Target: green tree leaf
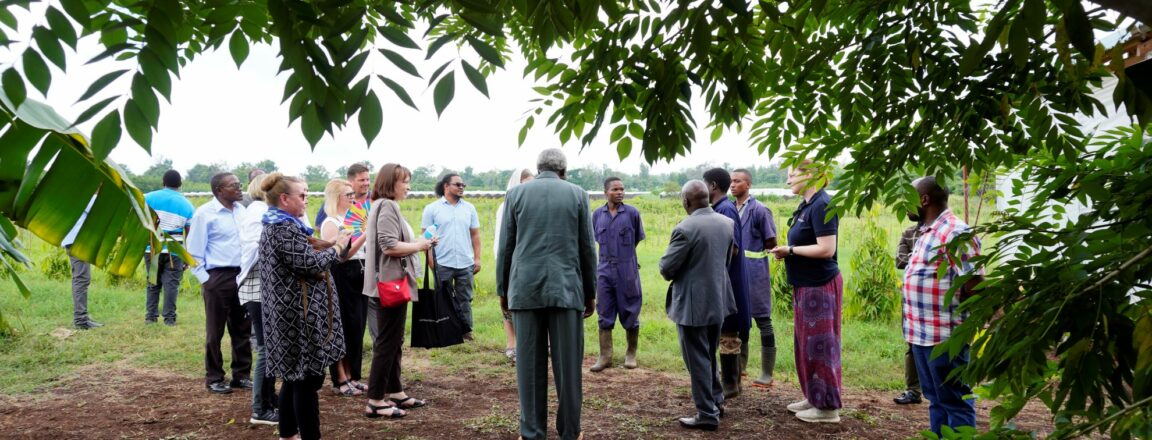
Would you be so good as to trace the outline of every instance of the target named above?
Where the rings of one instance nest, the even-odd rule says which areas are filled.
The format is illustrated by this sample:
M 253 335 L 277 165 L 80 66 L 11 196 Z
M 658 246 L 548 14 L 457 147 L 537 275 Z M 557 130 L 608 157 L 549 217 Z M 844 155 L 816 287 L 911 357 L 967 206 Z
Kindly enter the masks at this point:
M 146 119 L 151 127 L 158 127 L 160 109 L 159 102 L 143 74 L 138 73 L 134 75 L 131 86 L 131 99 Z
M 54 34 L 62 41 L 75 51 L 78 38 L 75 30 L 72 24 L 64 14 L 54 7 L 50 6 L 46 11 L 45 15 L 46 19 Z
M 624 137 L 617 143 L 617 147 L 618 157 L 622 159 L 626 158 L 631 154 L 632 150 L 632 138 L 628 137 Z
M 1094 31 L 1090 21 L 1081 3 L 1077 1 L 1069 1 L 1064 9 L 1065 14 L 1063 19 L 1069 40 L 1074 47 L 1089 60 L 1093 60 L 1095 53 L 1095 42 Z
M 93 129 L 91 144 L 91 148 L 95 157 L 101 160 L 105 159 L 108 155 L 118 144 L 122 134 L 120 114 L 116 111 L 112 111 L 99 121 Z
M 450 71 L 438 82 L 434 90 L 434 104 L 438 117 L 441 116 L 448 105 L 453 99 L 455 90 L 454 71 Z
M 405 89 L 394 81 L 382 75 L 378 75 L 378 77 L 386 86 L 390 88 L 397 97 L 403 102 L 414 109 L 419 110 Z
M 523 146 L 529 131 L 533 127 L 535 119 L 533 116 L 529 116 L 524 123 L 521 128 L 518 134 L 518 146 Z
M 382 48 L 378 50 L 392 63 L 405 72 L 418 78 L 421 78 L 418 69 L 410 62 L 401 55 L 390 50 Z
M 84 0 L 61 0 L 61 4 L 65 12 L 67 12 L 69 16 L 84 28 L 91 26 L 91 19 L 90 14 L 85 5 Z
M 235 31 L 229 39 L 229 51 L 238 69 L 240 68 L 249 55 L 249 47 L 248 40 L 241 31 Z
M 0 83 L 3 87 L 3 91 L 11 101 L 13 106 L 12 110 L 19 109 L 26 98 L 26 89 L 23 80 L 14 67 L 7 68 L 0 77 Z
M 429 45 L 425 58 L 425 60 L 429 60 L 440 48 L 449 42 L 454 41 L 457 35 L 456 33 L 447 33 L 437 38 L 433 43 Z
M 316 108 L 313 106 L 308 106 L 304 108 L 301 120 L 301 128 L 304 135 L 309 144 L 314 148 L 323 136 L 324 130 L 319 118 Z
M 620 124 L 615 127 L 611 133 L 609 141 L 614 143 L 621 139 L 627 133 L 628 125 L 626 124 Z
M 484 75 L 466 61 L 462 61 L 462 67 L 467 78 L 477 90 L 481 92 L 484 96 L 489 97 L 488 89 Z
M 362 103 L 358 117 L 358 122 L 363 136 L 368 146 L 371 147 L 373 140 L 377 137 L 381 130 L 383 116 L 381 104 L 377 96 L 374 91 L 369 91 Z
M 66 71 L 66 58 L 62 47 L 56 36 L 49 29 L 39 26 L 33 27 L 32 37 L 41 53 L 51 62 L 61 69 Z
M 119 70 L 108 73 L 102 76 L 92 83 L 82 96 L 76 101 L 77 103 L 82 102 L 93 97 L 109 84 L 130 70 L 125 69 L 123 70 Z
M 377 28 L 385 38 L 397 46 L 412 49 L 419 49 L 418 44 L 409 37 L 404 31 L 388 26 L 381 26 Z
M 134 99 L 129 99 L 125 105 L 123 111 L 124 127 L 128 132 L 130 137 L 142 148 L 147 152 L 150 152 L 152 137 L 152 126 L 148 117 L 139 107 Z
M 52 80 L 52 75 L 47 65 L 38 53 L 35 50 L 29 49 L 23 53 L 23 68 L 25 76 L 32 85 L 44 95 L 47 96 Z
M 468 35 L 467 40 L 469 43 L 483 59 L 498 67 L 504 67 L 503 59 L 498 51 L 494 48 L 478 38 Z
M 90 106 L 81 113 L 73 123 L 73 127 L 79 125 L 87 121 L 100 112 L 115 100 L 120 98 L 120 96 L 114 96 L 105 99 Z M 116 111 L 111 113 L 117 113 Z

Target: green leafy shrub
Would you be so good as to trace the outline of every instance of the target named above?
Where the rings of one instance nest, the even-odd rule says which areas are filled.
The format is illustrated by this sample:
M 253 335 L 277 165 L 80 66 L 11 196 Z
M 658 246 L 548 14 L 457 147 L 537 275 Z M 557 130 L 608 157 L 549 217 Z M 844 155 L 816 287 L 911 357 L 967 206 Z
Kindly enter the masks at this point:
M 791 318 L 793 315 L 793 287 L 788 283 L 785 268 L 783 261 L 776 261 L 774 257 L 768 256 L 773 259 L 770 266 L 771 281 L 773 298 L 772 305 L 774 313 Z M 787 228 L 778 228 L 778 246 L 787 246 Z
M 71 278 L 71 267 L 70 260 L 66 253 L 62 251 L 53 252 L 38 261 L 38 265 L 42 274 L 50 279 L 57 280 L 66 280 Z
M 872 321 L 890 321 L 899 316 L 901 282 L 897 275 L 894 258 L 889 251 L 888 233 L 878 224 L 878 211 L 874 208 L 866 215 L 862 232 L 858 239 L 859 244 L 850 262 L 850 267 L 853 273 L 851 289 L 846 299 L 846 309 L 848 317 Z

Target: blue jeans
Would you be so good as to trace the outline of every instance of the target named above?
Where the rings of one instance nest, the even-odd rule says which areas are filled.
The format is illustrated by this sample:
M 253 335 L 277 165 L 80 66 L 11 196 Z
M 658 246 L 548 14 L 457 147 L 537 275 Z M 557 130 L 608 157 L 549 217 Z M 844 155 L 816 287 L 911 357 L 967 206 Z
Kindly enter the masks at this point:
M 930 357 L 935 346 L 924 346 L 912 345 L 912 352 L 918 374 L 923 395 L 929 402 L 930 427 L 933 432 L 940 436 L 942 426 L 946 425 L 950 427 L 969 426 L 975 427 L 976 419 L 974 399 L 965 399 L 964 396 L 972 394 L 972 389 L 957 378 L 948 379 L 949 374 L 967 364 L 969 360 L 969 349 L 967 345 L 954 359 L 948 359 L 947 353 L 935 358 Z
M 262 414 L 266 411 L 276 408 L 275 383 L 275 377 L 266 377 L 265 371 L 266 365 L 266 354 L 265 343 L 263 335 L 262 314 L 261 301 L 253 301 L 243 304 L 248 313 L 253 325 L 255 352 L 255 364 L 252 374 L 253 385 L 252 398 L 252 414 Z

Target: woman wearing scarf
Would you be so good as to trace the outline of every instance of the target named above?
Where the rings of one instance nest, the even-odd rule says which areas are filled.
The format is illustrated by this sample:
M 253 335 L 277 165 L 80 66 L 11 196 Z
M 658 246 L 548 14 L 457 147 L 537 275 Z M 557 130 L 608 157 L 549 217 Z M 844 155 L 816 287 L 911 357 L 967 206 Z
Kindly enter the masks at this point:
M 514 364 L 516 360 L 516 341 L 515 332 L 511 318 L 511 313 L 507 311 L 503 311 L 504 321 L 504 327 L 506 335 L 506 345 L 505 356 L 511 360 Z M 535 177 L 531 170 L 527 168 L 512 171 L 505 193 L 518 185 L 532 180 Z M 497 260 L 499 256 L 497 250 L 500 240 L 500 233 L 502 226 L 503 211 L 505 206 L 502 201 L 495 214 L 495 233 L 493 249 Z
M 327 270 L 339 261 L 349 246 L 349 234 L 343 234 L 332 244 L 309 240 L 314 231 L 299 220 L 306 210 L 306 186 L 301 179 L 272 172 L 262 183 L 269 207 L 262 220 L 264 226 L 259 249 L 259 270 L 263 301 L 262 309 L 267 357 L 267 373 L 283 379 L 280 397 L 279 434 L 282 439 L 320 439 L 318 398 L 317 392 L 322 386 L 326 369 L 345 355 L 344 337 L 341 325 L 339 304 Z

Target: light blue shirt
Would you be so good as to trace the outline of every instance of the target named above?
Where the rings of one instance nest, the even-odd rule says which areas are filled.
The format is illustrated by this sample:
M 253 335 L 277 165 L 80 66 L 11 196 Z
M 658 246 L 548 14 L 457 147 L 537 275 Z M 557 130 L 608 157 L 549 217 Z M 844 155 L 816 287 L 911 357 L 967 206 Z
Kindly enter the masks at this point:
M 185 247 L 198 265 L 190 270 L 202 284 L 209 280 L 208 270 L 224 267 L 241 268 L 241 243 L 239 233 L 241 221 L 244 217 L 245 209 L 240 203 L 234 203 L 232 211 L 227 209 L 215 198 L 211 200 L 197 209 L 192 217 Z
M 474 257 L 471 235 L 471 229 L 478 229 L 480 225 L 477 211 L 473 205 L 461 198 L 454 206 L 444 197 L 424 207 L 421 224 L 421 228 L 426 230 L 433 225 L 437 225 L 436 235 L 440 237 L 439 242 L 434 248 L 435 264 L 458 269 L 471 268 L 474 264 Z

